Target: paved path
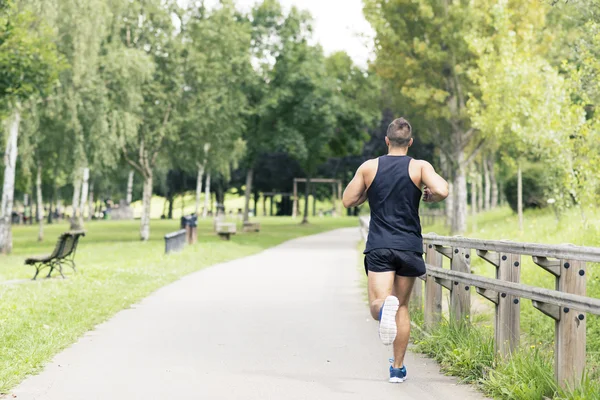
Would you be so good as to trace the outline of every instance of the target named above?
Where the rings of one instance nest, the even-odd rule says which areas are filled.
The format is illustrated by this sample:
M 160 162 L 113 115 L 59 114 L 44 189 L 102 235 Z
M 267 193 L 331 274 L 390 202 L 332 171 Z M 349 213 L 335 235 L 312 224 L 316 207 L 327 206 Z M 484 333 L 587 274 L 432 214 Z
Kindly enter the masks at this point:
M 387 383 L 389 349 L 380 344 L 376 331 L 376 323 L 369 317 L 359 282 L 356 249 L 359 234 L 357 229 L 344 229 L 295 240 L 256 255 L 200 271 L 158 291 L 132 308 L 118 313 L 114 318 L 87 334 L 77 343 L 57 356 L 40 375 L 31 377 L 13 391 L 19 400 L 151 400 L 155 399 L 262 400 L 374 400 L 402 399 L 407 400 L 467 400 L 484 398 L 468 387 L 457 385 L 453 379 L 441 375 L 433 362 L 414 354 L 407 354 L 409 381 L 398 385 Z

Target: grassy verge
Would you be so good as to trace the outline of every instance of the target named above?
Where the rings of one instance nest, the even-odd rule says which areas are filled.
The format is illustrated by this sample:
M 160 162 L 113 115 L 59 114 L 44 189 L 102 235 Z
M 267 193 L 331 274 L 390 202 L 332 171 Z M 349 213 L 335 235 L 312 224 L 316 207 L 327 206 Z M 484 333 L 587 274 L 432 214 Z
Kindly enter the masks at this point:
M 417 338 L 417 349 L 435 358 L 441 365 L 444 371 L 466 381 L 478 384 L 486 394 L 495 398 L 521 400 L 550 398 L 557 399 L 600 399 L 600 317 L 587 315 L 587 335 L 588 375 L 580 389 L 563 391 L 556 387 L 553 378 L 553 356 L 554 322 L 533 308 L 530 301 L 523 301 L 521 311 L 521 350 L 506 360 L 496 360 L 493 353 L 493 310 L 474 317 L 473 325 L 458 327 L 444 323 L 428 337 Z M 509 240 L 550 244 L 570 243 L 587 246 L 600 246 L 600 212 L 591 213 L 584 224 L 581 215 L 577 209 L 567 213 L 559 219 L 550 210 L 526 212 L 524 230 L 519 232 L 517 217 L 508 209 L 498 209 L 469 218 L 469 231 L 465 236 L 477 238 Z M 523 256 L 521 281 L 526 284 L 554 289 L 554 278 L 534 264 L 530 258 Z M 600 297 L 600 272 L 598 265 L 588 264 L 588 296 Z M 475 257 L 472 264 L 473 273 L 494 278 L 494 267 Z M 423 231 L 448 235 L 447 228 L 439 224 Z
M 536 399 L 573 400 L 596 399 L 600 398 L 600 380 L 589 374 L 579 388 L 572 390 L 559 388 L 554 381 L 552 353 L 547 346 L 535 346 L 523 347 L 509 358 L 501 359 L 494 354 L 493 332 L 490 327 L 477 324 L 456 324 L 445 321 L 431 333 L 431 336 L 423 336 L 416 332 L 412 335 L 416 350 L 429 356 L 439 363 L 443 372 L 461 378 L 463 382 L 475 384 L 487 395 L 496 399 L 511 400 L 529 400 Z
M 262 232 L 235 235 L 230 242 L 222 241 L 212 233 L 211 221 L 201 221 L 199 229 L 199 243 L 178 254 L 164 255 L 163 234 L 179 229 L 175 221 L 152 221 L 152 240 L 143 244 L 138 239 L 138 222 L 96 221 L 87 225 L 87 236 L 83 238 L 76 259 L 79 271 L 76 275 L 70 274 L 66 280 L 55 279 L 13 284 L 6 284 L 10 280 L 30 278 L 34 270 L 22 264 L 26 256 L 50 252 L 58 235 L 68 229 L 67 225 L 51 225 L 46 230 L 47 241 L 38 245 L 36 227 L 17 227 L 14 231 L 14 254 L 0 259 L 0 393 L 5 393 L 21 381 L 26 375 L 37 371 L 56 353 L 72 343 L 84 333 L 121 310 L 130 306 L 157 289 L 185 275 L 214 264 L 253 254 L 293 238 L 342 227 L 357 226 L 356 218 L 331 218 L 315 219 L 313 224 L 301 225 L 289 218 L 260 218 Z

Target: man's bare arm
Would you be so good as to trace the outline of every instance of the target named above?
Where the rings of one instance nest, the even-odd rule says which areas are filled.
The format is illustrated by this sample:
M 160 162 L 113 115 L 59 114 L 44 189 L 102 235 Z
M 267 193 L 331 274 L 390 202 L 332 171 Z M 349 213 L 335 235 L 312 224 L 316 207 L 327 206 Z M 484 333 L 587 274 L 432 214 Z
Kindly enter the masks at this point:
M 423 165 L 421 171 L 422 181 L 426 187 L 425 188 L 423 194 L 423 200 L 426 202 L 439 202 L 445 199 L 449 195 L 448 187 L 448 183 L 439 175 L 435 171 L 432 165 L 426 161 L 422 161 Z
M 367 189 L 364 178 L 363 173 L 365 163 L 358 168 L 358 169 L 354 177 L 350 182 L 346 188 L 343 194 L 343 205 L 347 208 L 356 207 L 364 203 L 367 199 Z

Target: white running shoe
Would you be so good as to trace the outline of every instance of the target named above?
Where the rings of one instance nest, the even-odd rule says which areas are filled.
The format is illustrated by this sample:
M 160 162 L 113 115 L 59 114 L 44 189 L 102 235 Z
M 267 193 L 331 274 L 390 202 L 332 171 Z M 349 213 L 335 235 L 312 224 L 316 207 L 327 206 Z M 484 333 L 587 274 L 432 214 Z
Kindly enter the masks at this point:
M 399 306 L 399 301 L 397 297 L 393 296 L 388 296 L 385 300 L 380 312 L 379 331 L 379 335 L 384 345 L 390 345 L 394 342 L 397 333 L 396 316 Z

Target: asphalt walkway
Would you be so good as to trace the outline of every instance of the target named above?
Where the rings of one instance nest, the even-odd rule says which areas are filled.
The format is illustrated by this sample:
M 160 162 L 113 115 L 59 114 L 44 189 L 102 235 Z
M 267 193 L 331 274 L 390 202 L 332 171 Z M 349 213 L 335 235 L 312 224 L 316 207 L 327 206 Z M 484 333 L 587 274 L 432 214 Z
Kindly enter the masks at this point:
M 359 237 L 358 229 L 343 229 L 291 241 L 253 256 L 212 267 L 188 276 L 156 292 L 137 305 L 121 312 L 83 337 L 75 344 L 58 355 L 39 375 L 30 377 L 12 392 L 19 400 L 151 400 L 155 399 L 262 400 L 374 400 L 468 400 L 484 398 L 472 389 L 442 375 L 433 361 L 409 352 L 407 356 L 408 380 L 400 385 L 387 383 L 390 349 L 383 346 L 377 336 L 377 324 L 370 318 L 359 281 L 356 247 Z

